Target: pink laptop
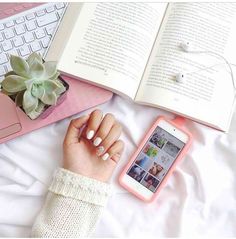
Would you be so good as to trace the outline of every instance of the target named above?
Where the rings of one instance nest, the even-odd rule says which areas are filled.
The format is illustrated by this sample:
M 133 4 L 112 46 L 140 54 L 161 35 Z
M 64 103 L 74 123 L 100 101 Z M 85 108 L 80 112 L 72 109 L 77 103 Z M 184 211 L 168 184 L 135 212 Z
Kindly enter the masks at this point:
M 65 100 L 61 105 L 57 106 L 54 110 L 49 116 L 44 119 L 31 120 L 20 108 L 16 108 L 14 103 L 12 102 L 10 98 L 0 93 L 0 143 L 2 143 L 40 128 L 73 115 L 87 109 L 106 102 L 111 99 L 112 93 L 106 90 L 82 82 L 66 76 L 63 76 L 63 79 L 66 80 L 70 87 Z M 0 19 L 2 19 L 13 15 L 29 9 L 39 5 L 41 3 L 0 3 Z

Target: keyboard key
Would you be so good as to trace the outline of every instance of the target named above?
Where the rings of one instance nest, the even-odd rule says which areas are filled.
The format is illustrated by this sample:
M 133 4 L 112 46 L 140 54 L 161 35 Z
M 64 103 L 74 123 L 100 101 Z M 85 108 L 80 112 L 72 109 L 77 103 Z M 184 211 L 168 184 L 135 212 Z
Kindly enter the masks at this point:
M 0 54 L 0 63 L 1 65 L 9 61 L 8 60 L 8 59 L 5 53 L 1 53 L 3 54 Z
M 39 54 L 37 55 L 39 55 L 43 58 L 45 51 L 45 49 L 43 48 L 35 53 Z
M 13 18 L 5 19 L 1 19 L 0 28 L 0 82 L 2 78 L 3 79 L 5 72 L 12 70 L 10 64 L 10 55 L 18 55 L 24 57 L 24 58 L 28 56 L 33 52 L 36 52 L 44 57 L 46 48 L 50 45 L 51 35 L 54 33 L 61 15 L 64 11 L 66 4 L 62 3 L 48 3 L 48 4 L 39 6 L 35 8 L 32 8 L 31 12 L 27 11 L 27 13 L 22 12 L 16 15 L 14 19 Z
M 48 37 L 43 38 L 41 41 L 43 48 L 47 48 L 49 44 L 51 39 L 49 38 L 51 37 L 46 36 Z
M 19 25 L 15 27 L 16 34 L 19 35 L 20 35 L 26 32 L 24 26 L 23 25 Z
M 35 52 L 41 50 L 42 47 L 41 46 L 36 40 L 35 42 L 31 43 L 31 48 L 33 52 Z
M 36 15 L 39 17 L 45 15 L 45 11 L 43 9 L 38 11 L 37 10 Z
M 2 33 L 0 33 L 0 42 L 4 40 Z
M 7 28 L 14 26 L 15 24 L 13 20 L 10 21 L 5 24 Z
M 31 22 L 27 22 L 26 25 L 27 30 L 30 31 L 35 30 L 37 28 L 35 22 L 33 21 L 29 21 Z
M 54 13 L 51 13 L 47 14 L 47 17 L 39 17 L 37 20 L 37 25 L 40 27 L 45 26 L 51 23 L 56 22 L 57 22 L 58 18 L 56 14 Z
M 2 47 L 4 51 L 7 51 L 13 48 L 13 46 L 11 42 L 12 41 L 5 41 L 2 43 Z
M 15 47 L 18 47 L 23 45 L 24 43 L 22 39 L 22 37 L 18 36 L 16 37 L 12 40 Z
M 0 65 L 0 76 L 4 76 L 6 72 L 4 67 Z
M 63 3 L 57 3 L 56 6 L 57 9 L 60 9 L 65 7 L 65 4 Z
M 45 31 L 42 29 L 37 29 L 35 32 L 36 38 L 39 39 L 40 39 L 46 36 Z
M 65 9 L 61 9 L 57 11 L 58 14 L 60 18 L 63 16 L 64 10 Z
M 35 40 L 35 38 L 32 32 L 26 32 L 24 35 L 25 42 L 27 43 L 31 42 Z
M 9 61 L 8 63 L 4 65 L 6 70 L 6 72 L 12 71 L 12 68 Z
M 31 13 L 27 15 L 26 18 L 27 20 L 31 20 L 35 18 L 35 14 L 33 13 Z
M 4 32 L 5 38 L 8 39 L 9 39 L 15 36 L 15 35 L 12 29 L 6 29 Z
M 22 57 L 29 55 L 31 52 L 28 46 L 27 45 L 23 45 L 25 46 L 21 46 L 19 49 L 19 53 L 20 51 L 21 56 L 24 56 Z
M 5 26 L 4 28 L 4 24 L 0 23 L 0 30 L 4 30 Z
M 46 27 L 46 31 L 48 35 L 52 35 L 54 33 L 55 29 L 56 25 L 57 27 L 57 22 L 51 24 L 47 26 Z
M 17 50 L 17 49 L 14 48 L 12 49 L 11 50 L 7 52 L 9 57 L 11 56 L 9 55 L 13 55 L 18 56 L 19 54 Z
M 15 20 L 17 24 L 19 24 L 25 22 L 25 18 L 24 17 L 20 17 Z
M 50 6 L 46 8 L 46 12 L 49 13 L 55 11 L 55 10 L 54 6 Z

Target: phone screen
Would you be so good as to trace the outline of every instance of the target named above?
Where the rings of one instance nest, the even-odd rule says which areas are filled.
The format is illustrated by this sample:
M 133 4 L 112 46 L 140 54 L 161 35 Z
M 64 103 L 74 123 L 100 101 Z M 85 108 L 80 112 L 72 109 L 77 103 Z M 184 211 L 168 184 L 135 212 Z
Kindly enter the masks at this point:
M 144 146 L 127 172 L 128 175 L 145 187 L 154 193 L 157 189 L 159 185 L 178 156 L 186 144 L 180 140 L 163 129 L 158 126 L 157 127 Z

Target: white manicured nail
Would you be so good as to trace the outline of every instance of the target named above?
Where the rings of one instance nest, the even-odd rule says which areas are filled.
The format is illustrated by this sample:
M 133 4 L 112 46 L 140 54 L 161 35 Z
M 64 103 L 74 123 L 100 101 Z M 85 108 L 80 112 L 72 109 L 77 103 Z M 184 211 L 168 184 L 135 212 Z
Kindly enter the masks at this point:
M 87 134 L 87 139 L 92 139 L 92 137 L 93 137 L 95 132 L 93 131 L 95 130 L 90 130 Z
M 94 141 L 94 143 L 93 141 L 94 146 L 98 146 L 102 141 L 103 140 L 99 137 L 97 137 Z
M 109 154 L 107 153 L 102 156 L 102 160 L 106 161 L 109 157 Z
M 97 155 L 100 156 L 104 151 L 104 147 L 103 146 L 99 146 L 97 149 Z

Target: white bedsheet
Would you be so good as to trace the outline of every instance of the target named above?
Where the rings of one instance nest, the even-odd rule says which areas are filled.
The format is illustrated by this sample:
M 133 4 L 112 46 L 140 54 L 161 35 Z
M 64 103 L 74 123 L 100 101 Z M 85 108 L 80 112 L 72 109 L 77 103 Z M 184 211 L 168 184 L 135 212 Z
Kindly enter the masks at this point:
M 146 204 L 140 201 L 121 188 L 117 183 L 117 177 L 120 172 L 144 134 L 156 117 L 162 114 L 173 117 L 170 113 L 153 108 L 138 105 L 127 101 L 115 95 L 111 101 L 99 107 L 105 112 L 111 112 L 115 114 L 119 121 L 123 124 L 124 130 L 122 137 L 126 144 L 126 149 L 112 180 L 115 187 L 115 191 L 108 204 L 99 222 L 95 233 L 95 237 L 118 237 L 151 236 L 155 237 L 190 236 L 236 236 L 236 122 L 236 113 L 234 116 L 229 133 L 225 134 L 202 125 L 187 120 L 187 127 L 193 134 L 195 138 L 194 143 L 186 158 L 180 163 L 164 189 L 153 204 Z M 70 118 L 16 139 L 0 146 L 0 237 L 29 237 L 31 226 L 44 201 L 45 194 L 55 168 L 61 164 L 62 157 L 61 146 Z

